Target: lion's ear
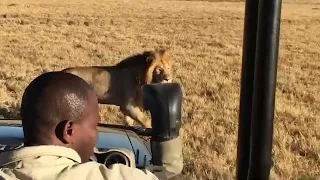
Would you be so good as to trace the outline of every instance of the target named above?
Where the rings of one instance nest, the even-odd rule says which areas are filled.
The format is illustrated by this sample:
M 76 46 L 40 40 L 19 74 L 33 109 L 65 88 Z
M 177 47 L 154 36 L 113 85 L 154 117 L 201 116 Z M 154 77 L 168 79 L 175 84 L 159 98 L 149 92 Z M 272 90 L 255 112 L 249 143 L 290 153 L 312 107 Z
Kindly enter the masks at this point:
M 153 63 L 151 62 L 153 62 L 155 58 L 153 56 L 149 56 L 147 57 L 146 58 L 146 63 L 149 65 Z
M 154 53 L 150 51 L 151 52 L 147 52 L 146 55 L 146 61 L 147 65 L 151 65 L 156 59 L 156 57 L 155 53 Z
M 174 60 L 171 54 L 166 50 L 162 50 L 160 51 L 159 52 L 159 56 L 161 57 L 161 61 L 164 62 L 169 63 L 173 63 Z
M 164 49 L 158 49 L 157 51 L 160 56 L 164 56 L 168 54 L 168 52 Z
M 164 49 L 161 49 L 157 51 L 160 57 L 162 57 L 164 59 L 170 59 L 171 62 L 172 60 L 170 53 L 166 50 Z

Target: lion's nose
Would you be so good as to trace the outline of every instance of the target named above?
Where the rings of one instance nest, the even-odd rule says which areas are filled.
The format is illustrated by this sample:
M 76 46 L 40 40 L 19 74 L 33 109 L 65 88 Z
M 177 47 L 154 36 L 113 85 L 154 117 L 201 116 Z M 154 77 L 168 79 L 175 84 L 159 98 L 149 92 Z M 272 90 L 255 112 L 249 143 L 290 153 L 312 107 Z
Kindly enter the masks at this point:
M 168 75 L 163 75 L 163 80 L 167 81 L 171 80 L 170 79 Z

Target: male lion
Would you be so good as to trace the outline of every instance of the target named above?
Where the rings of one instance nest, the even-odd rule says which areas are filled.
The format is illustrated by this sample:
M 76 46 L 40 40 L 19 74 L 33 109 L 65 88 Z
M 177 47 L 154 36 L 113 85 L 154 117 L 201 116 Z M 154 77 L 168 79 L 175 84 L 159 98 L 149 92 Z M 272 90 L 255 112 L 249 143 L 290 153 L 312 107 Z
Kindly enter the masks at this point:
M 134 55 L 125 59 L 114 66 L 98 66 L 76 67 L 71 67 L 61 70 L 64 72 L 71 73 L 80 77 L 92 86 L 97 95 L 99 104 L 112 104 L 120 107 L 120 111 L 124 114 L 124 124 L 132 127 L 134 120 L 135 120 L 143 126 L 146 127 L 151 128 L 151 120 L 148 118 L 146 119 L 142 111 L 143 107 L 142 100 L 142 85 L 153 83 L 168 83 L 172 82 L 172 59 L 165 50 L 159 50 L 157 51 L 146 51 L 140 54 Z

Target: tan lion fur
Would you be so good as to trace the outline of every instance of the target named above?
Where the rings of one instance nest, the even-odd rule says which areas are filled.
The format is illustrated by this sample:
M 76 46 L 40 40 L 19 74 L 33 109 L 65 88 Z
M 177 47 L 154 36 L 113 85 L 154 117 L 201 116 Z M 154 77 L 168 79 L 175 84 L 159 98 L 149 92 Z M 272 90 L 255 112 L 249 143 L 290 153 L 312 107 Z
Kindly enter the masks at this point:
M 136 121 L 145 127 L 151 127 L 151 120 L 144 115 L 142 111 L 143 110 L 142 99 L 142 91 L 141 86 L 145 84 L 156 83 L 165 83 L 172 82 L 172 57 L 164 50 L 160 50 L 156 51 L 146 51 L 142 53 L 131 56 L 127 58 L 115 65 L 111 66 L 95 66 L 71 67 L 61 70 L 64 72 L 71 73 L 80 77 L 92 86 L 98 98 L 98 102 L 101 104 L 112 104 L 120 107 L 120 111 L 124 114 L 124 123 L 132 127 L 134 120 Z

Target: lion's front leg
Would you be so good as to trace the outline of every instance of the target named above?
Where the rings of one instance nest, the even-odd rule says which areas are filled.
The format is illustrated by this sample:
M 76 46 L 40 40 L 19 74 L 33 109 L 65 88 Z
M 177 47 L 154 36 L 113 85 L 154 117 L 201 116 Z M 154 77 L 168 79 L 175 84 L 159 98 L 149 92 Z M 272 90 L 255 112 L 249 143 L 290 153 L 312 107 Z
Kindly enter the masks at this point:
M 150 128 L 151 128 L 151 120 L 149 118 L 145 118 L 145 116 L 142 111 L 141 111 L 139 107 L 136 107 L 131 105 L 127 105 L 125 106 L 121 106 L 120 109 L 124 115 L 125 116 L 124 120 L 127 125 L 133 124 L 132 119 L 133 119 L 143 126 L 143 127 Z

